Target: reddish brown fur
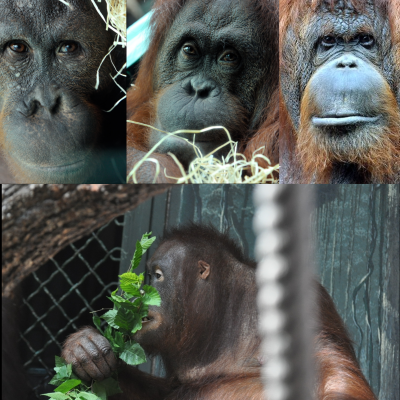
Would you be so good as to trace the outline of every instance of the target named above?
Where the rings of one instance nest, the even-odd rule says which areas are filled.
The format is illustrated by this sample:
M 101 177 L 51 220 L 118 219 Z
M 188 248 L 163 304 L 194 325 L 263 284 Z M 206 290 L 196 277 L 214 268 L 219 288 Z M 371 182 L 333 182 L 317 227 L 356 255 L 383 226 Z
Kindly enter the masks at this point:
M 375 133 L 382 138 L 372 146 L 366 149 L 360 148 L 352 152 L 349 151 L 344 155 L 340 153 L 336 153 L 321 140 L 317 136 L 310 124 L 311 116 L 315 115 L 313 102 L 309 99 L 309 91 L 307 86 L 301 104 L 301 116 L 300 129 L 297 136 L 298 140 L 297 153 L 302 165 L 303 176 L 307 182 L 314 181 L 317 183 L 329 183 L 332 170 L 333 162 L 351 162 L 363 167 L 367 171 L 371 174 L 374 182 L 379 183 L 390 183 L 393 175 L 397 172 L 394 167 L 400 163 L 400 114 L 397 105 L 396 99 L 388 84 L 386 84 L 384 102 L 381 106 L 383 115 L 389 116 L 389 125 L 382 134 L 381 130 Z M 385 160 L 384 164 L 381 160 Z
M 268 157 L 273 165 L 279 163 L 279 150 L 278 146 L 279 124 L 279 108 L 278 89 L 273 94 L 270 103 L 269 108 L 266 109 L 264 121 L 259 129 L 249 140 L 242 143 L 242 148 L 241 150 L 248 160 L 252 159 L 253 154 L 264 145 L 266 150 L 262 153 Z M 269 166 L 264 160 L 259 160 L 258 162 L 261 167 L 266 168 Z
M 279 125 L 280 133 L 279 140 L 281 152 L 281 164 L 288 163 L 293 182 L 306 183 L 313 181 L 317 183 L 329 183 L 331 175 L 333 162 L 350 161 L 358 164 L 371 174 L 371 181 L 379 183 L 390 183 L 399 178 L 400 152 L 400 114 L 395 95 L 387 84 L 385 103 L 381 107 L 389 117 L 390 125 L 382 136 L 382 140 L 367 151 L 361 150 L 348 155 L 345 159 L 342 155 L 335 154 L 318 142 L 309 127 L 309 117 L 312 113 L 312 105 L 308 104 L 307 91 L 305 91 L 301 106 L 301 122 L 302 128 L 299 133 L 295 131 L 285 104 L 282 93 L 280 93 L 280 118 Z M 316 8 L 321 4 L 322 0 L 280 0 L 280 32 L 279 36 L 280 62 L 280 69 L 285 67 L 282 55 L 283 43 L 288 27 L 292 26 L 297 31 L 303 28 L 296 21 L 305 21 Z M 390 23 L 394 57 L 395 63 L 400 71 L 400 13 L 400 0 L 375 0 L 375 4 L 386 10 Z M 364 0 L 348 0 L 358 12 L 363 12 L 365 5 Z M 400 91 L 400 73 L 398 71 L 396 79 L 397 87 Z M 330 0 L 331 7 L 334 8 L 337 0 Z
M 377 400 L 363 375 L 356 358 L 351 341 L 348 336 L 343 322 L 336 310 L 333 301 L 324 286 L 317 284 L 317 297 L 318 301 L 320 322 L 320 328 L 315 340 L 316 344 L 316 351 L 315 356 L 319 369 L 317 396 L 317 400 Z
M 134 87 L 128 91 L 127 100 L 127 110 L 128 120 L 139 122 L 151 125 L 155 111 L 158 93 L 154 93 L 153 81 L 154 75 L 154 68 L 159 48 L 179 11 L 188 0 L 157 0 L 154 6 L 155 11 L 151 21 L 152 33 L 151 44 L 141 63 L 137 78 Z M 243 122 L 243 139 L 240 145 L 240 151 L 245 153 L 247 159 L 251 159 L 254 151 L 265 145 L 263 154 L 269 158 L 274 165 L 279 162 L 278 138 L 278 88 L 272 95 L 265 112 L 265 116 L 262 124 L 255 133 L 248 131 L 247 126 Z M 147 140 L 148 128 L 134 124 L 128 122 L 127 137 L 128 154 L 135 149 L 143 151 L 149 151 Z M 255 0 L 249 0 L 254 2 L 265 22 L 263 26 L 267 29 L 271 29 L 271 18 L 269 8 L 266 1 L 262 2 Z M 128 171 L 134 166 L 128 163 Z
M 149 160 L 144 162 L 138 169 L 135 174 L 136 178 L 140 177 L 140 183 L 175 183 L 178 181 L 172 178 L 180 178 L 182 175 L 180 169 L 172 158 L 166 154 L 157 154 L 156 158 L 159 164 L 160 170 L 158 175 L 156 171 L 156 164 L 152 161 Z M 147 154 L 139 150 L 138 151 L 127 153 L 127 165 L 135 165 Z M 134 183 L 133 178 L 129 177 L 128 183 Z M 131 171 L 128 167 L 127 177 Z M 154 159 L 155 158 L 152 154 L 150 158 Z M 153 178 L 157 175 L 155 182 Z
M 134 338 L 151 355 L 159 355 L 162 359 L 166 378 L 154 377 L 122 362 L 118 377 L 123 393 L 112 397 L 115 400 L 265 400 L 261 371 L 264 360 L 258 328 L 259 320 L 256 301 L 257 289 L 255 276 L 256 263 L 245 256 L 242 250 L 227 234 L 223 234 L 212 228 L 192 223 L 184 228 L 173 228 L 166 232 L 158 248 L 148 264 L 148 272 L 153 274 L 152 284 L 159 292 L 162 301 L 160 307 L 150 308 L 149 316 L 158 313 L 159 324 L 154 328 L 137 332 Z M 315 328 L 315 358 L 319 371 L 314 388 L 315 398 L 319 400 L 376 400 L 360 369 L 349 336 L 330 296 L 319 282 L 314 281 L 316 309 L 318 313 L 318 324 Z M 75 372 L 86 373 L 94 379 L 109 377 L 113 363 L 110 354 L 104 343 L 104 337 L 93 328 L 86 327 L 72 335 L 65 342 L 62 355 L 68 363 L 73 363 Z M 208 276 L 200 276 L 198 267 L 200 262 L 208 266 Z M 154 273 L 158 268 L 166 280 L 158 281 L 154 279 Z
M 177 381 L 154 377 L 139 371 L 134 367 L 125 367 L 119 374 L 119 382 L 123 391 L 122 395 L 115 396 L 115 400 L 135 399 L 140 400 L 148 399 L 189 400 L 265 400 L 265 393 L 260 374 L 260 366 L 256 365 L 251 370 L 243 371 L 237 370 L 240 349 L 233 346 L 232 351 L 236 364 L 230 358 L 218 360 L 214 363 L 205 367 L 203 373 L 199 372 L 199 376 L 191 377 Z M 314 282 L 315 296 L 319 311 L 319 323 L 315 340 L 315 358 L 318 369 L 315 391 L 315 398 L 319 400 L 377 400 L 374 395 L 360 368 L 350 339 L 343 322 L 336 309 L 332 299 L 324 287 L 319 282 Z M 189 334 L 188 341 L 195 339 Z M 255 340 L 250 336 L 247 341 Z M 169 338 L 165 338 L 167 346 Z M 172 343 L 175 336 L 171 335 Z M 254 354 L 258 356 L 258 349 Z

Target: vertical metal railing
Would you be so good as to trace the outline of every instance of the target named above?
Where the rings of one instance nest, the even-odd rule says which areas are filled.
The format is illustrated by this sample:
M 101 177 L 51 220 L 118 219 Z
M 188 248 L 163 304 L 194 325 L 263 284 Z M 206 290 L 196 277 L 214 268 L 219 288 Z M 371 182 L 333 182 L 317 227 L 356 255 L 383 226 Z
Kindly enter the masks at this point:
M 253 226 L 256 234 L 257 281 L 259 287 L 258 302 L 260 323 L 259 327 L 262 340 L 261 349 L 264 363 L 262 373 L 268 400 L 309 400 L 313 398 L 313 365 L 312 358 L 313 312 L 312 270 L 310 262 L 312 250 L 310 228 L 310 214 L 313 203 L 313 190 L 310 186 L 292 185 L 260 186 L 255 189 L 254 198 L 256 209 Z

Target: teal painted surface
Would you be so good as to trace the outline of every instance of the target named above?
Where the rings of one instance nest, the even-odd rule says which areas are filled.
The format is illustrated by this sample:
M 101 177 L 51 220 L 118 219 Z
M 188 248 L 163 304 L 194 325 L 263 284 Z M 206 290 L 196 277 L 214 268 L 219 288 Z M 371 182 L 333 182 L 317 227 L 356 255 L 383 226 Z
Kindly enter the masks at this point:
M 153 12 L 152 10 L 128 28 L 127 33 L 127 66 L 129 67 L 139 60 L 144 54 L 147 50 L 149 45 L 150 35 L 150 31 L 149 27 L 152 14 L 153 16 Z
M 127 261 L 129 266 L 129 259 L 135 248 L 135 242 L 140 239 L 143 230 L 152 230 L 155 235 L 160 236 L 165 227 L 183 224 L 188 221 L 192 221 L 200 223 L 211 224 L 221 230 L 229 228 L 230 235 L 239 242 L 244 250 L 250 257 L 254 257 L 254 246 L 255 238 L 252 228 L 252 222 L 254 210 L 251 185 L 177 185 L 170 190 L 140 205 L 132 211 L 126 214 L 125 218 L 129 221 L 125 228 L 122 246 L 125 254 L 122 258 L 121 267 Z M 150 257 L 156 246 L 152 247 L 145 255 Z M 144 268 L 145 260 L 141 260 Z

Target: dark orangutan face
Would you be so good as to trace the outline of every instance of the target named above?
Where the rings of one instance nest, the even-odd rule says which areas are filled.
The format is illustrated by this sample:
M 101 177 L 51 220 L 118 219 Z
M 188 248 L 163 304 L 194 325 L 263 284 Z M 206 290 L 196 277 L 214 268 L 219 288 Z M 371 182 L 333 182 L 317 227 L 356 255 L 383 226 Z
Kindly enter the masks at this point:
M 154 254 L 148 263 L 147 269 L 150 279 L 149 283 L 158 290 L 161 298 L 161 306 L 149 306 L 148 320 L 143 321 L 141 330 L 134 335 L 135 339 L 150 353 L 156 351 L 158 346 L 166 347 L 165 340 L 169 330 L 175 326 L 176 322 L 179 318 L 179 311 L 180 307 L 174 307 L 176 292 L 180 279 L 179 268 L 183 263 L 186 254 L 183 247 L 173 242 L 165 242 L 159 246 Z
M 182 345 L 181 339 L 186 339 L 195 331 L 197 336 L 202 336 L 202 330 L 194 327 L 197 323 L 190 322 L 193 318 L 193 314 L 197 315 L 196 321 L 203 327 L 207 325 L 204 321 L 210 320 L 209 313 L 204 311 L 204 303 L 208 303 L 207 296 L 209 296 L 208 291 L 212 285 L 209 281 L 210 267 L 205 261 L 198 259 L 190 245 L 181 243 L 177 241 L 164 241 L 157 249 L 149 261 L 147 267 L 147 271 L 150 276 L 150 284 L 158 290 L 161 298 L 161 306 L 149 306 L 148 319 L 143 321 L 141 330 L 134 335 L 135 340 L 139 342 L 149 354 L 159 353 L 164 355 L 179 350 Z M 196 341 L 192 338 L 191 345 Z
M 212 126 L 225 126 L 230 132 L 234 140 L 239 140 L 248 129 L 249 121 L 262 110 L 256 107 L 257 97 L 266 95 L 257 93 L 257 89 L 261 87 L 268 66 L 267 51 L 260 42 L 259 33 L 262 28 L 255 11 L 251 11 L 246 1 L 241 0 L 229 1 L 224 0 L 204 1 L 191 0 L 184 7 L 177 17 L 169 31 L 158 55 L 155 71 L 155 90 L 157 94 L 157 101 L 155 127 L 170 132 L 182 129 L 198 130 Z M 163 153 L 171 151 L 182 161 L 190 161 L 194 155 L 192 146 L 180 138 L 170 137 L 156 150 Z M 195 135 L 197 145 L 204 155 L 227 141 L 227 134 L 220 129 Z M 165 134 L 153 130 L 150 137 L 150 148 L 160 140 Z M 182 137 L 193 140 L 193 134 L 179 134 Z M 227 145 L 219 154 L 225 153 L 230 149 Z
M 68 0 L 71 8 L 58 1 L 48 0 L 1 0 L 0 33 L 0 131 L 3 155 L 19 182 L 62 183 L 80 183 L 86 180 L 95 167 L 94 154 L 101 124 L 102 111 L 113 106 L 99 100 L 104 97 L 104 82 L 109 80 L 111 70 L 108 60 L 101 69 L 99 90 L 95 89 L 97 69 L 113 41 L 111 34 L 105 31 L 104 24 L 89 0 Z
M 289 28 L 284 43 L 283 51 L 284 67 L 281 74 L 282 92 L 293 124 L 298 136 L 299 154 L 306 172 L 316 175 L 329 165 L 328 172 L 332 174 L 332 169 L 341 170 L 340 174 L 357 175 L 361 166 L 365 174 L 373 174 L 378 181 L 394 173 L 393 168 L 399 161 L 399 115 L 393 83 L 393 63 L 388 55 L 390 51 L 390 32 L 388 19 L 381 10 L 374 6 L 372 1 L 366 1 L 364 11 L 359 13 L 347 2 L 337 1 L 332 9 L 330 2 L 323 2 L 300 32 L 296 26 Z

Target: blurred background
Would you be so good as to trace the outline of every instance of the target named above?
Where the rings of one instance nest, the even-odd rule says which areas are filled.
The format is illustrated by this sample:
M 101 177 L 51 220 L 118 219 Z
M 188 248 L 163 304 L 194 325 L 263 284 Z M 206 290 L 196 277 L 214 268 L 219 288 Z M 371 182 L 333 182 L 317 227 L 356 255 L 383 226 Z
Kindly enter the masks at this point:
M 154 0 L 127 0 L 127 29 L 134 23 L 150 11 L 154 3 Z M 128 84 L 133 82 L 135 78 L 138 68 L 139 61 L 127 68 L 128 80 Z
M 127 0 L 127 28 L 139 19 L 150 10 L 154 3 L 154 0 Z

